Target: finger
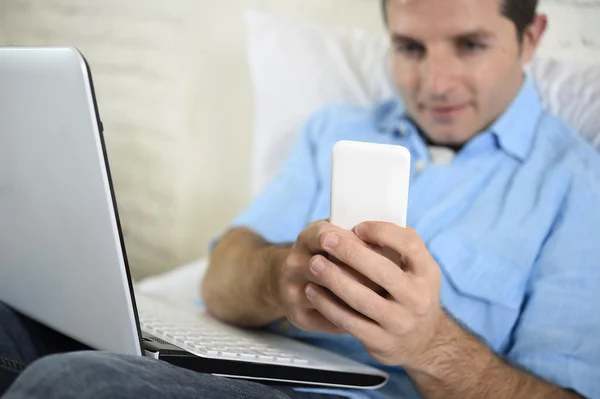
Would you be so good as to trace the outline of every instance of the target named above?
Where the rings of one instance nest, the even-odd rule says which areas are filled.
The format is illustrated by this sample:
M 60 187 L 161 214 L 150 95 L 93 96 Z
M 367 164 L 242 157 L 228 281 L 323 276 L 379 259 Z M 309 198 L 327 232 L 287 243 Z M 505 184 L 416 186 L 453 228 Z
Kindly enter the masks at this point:
M 311 301 L 315 307 L 325 318 L 345 332 L 353 336 L 366 345 L 377 341 L 377 338 L 387 333 L 378 324 L 373 321 L 368 319 L 344 305 L 330 293 L 327 292 L 324 288 L 314 284 L 309 284 L 306 289 L 307 296 Z
M 401 262 L 417 274 L 426 271 L 428 267 L 432 264 L 429 253 L 426 246 L 419 236 L 413 229 L 400 227 L 391 223 L 379 222 L 364 222 L 355 227 L 354 232 L 358 238 L 370 244 L 377 245 L 384 248 L 388 248 L 400 255 Z
M 324 250 L 321 244 L 320 236 L 329 232 L 336 232 L 341 233 L 344 231 L 339 228 L 333 225 L 326 221 L 320 221 L 312 224 L 302 231 L 298 237 L 298 241 L 306 250 L 312 254 L 322 253 Z
M 321 256 L 314 256 L 310 269 L 318 284 L 329 289 L 335 295 L 350 307 L 370 319 L 387 328 L 386 321 L 389 317 L 390 303 L 385 299 L 374 291 L 350 276 L 337 265 L 333 263 Z
M 288 256 L 283 267 L 279 270 L 277 286 L 278 291 L 275 296 L 281 298 L 288 306 L 295 307 L 299 306 L 308 308 L 312 306 L 305 296 L 304 289 L 307 283 L 314 280 L 314 276 L 310 273 L 309 266 L 312 255 L 301 250 L 293 249 Z
M 307 309 L 299 312 L 292 317 L 289 317 L 290 322 L 300 329 L 306 331 L 340 335 L 338 334 L 345 334 L 345 332 L 326 318 L 317 310 L 311 305 L 312 309 Z
M 337 265 L 342 271 L 345 274 L 350 278 L 354 280 L 375 292 L 384 298 L 387 294 L 387 291 L 378 285 L 373 282 L 369 279 L 352 268 L 338 262 L 332 262 Z M 315 275 L 310 272 L 310 267 L 308 272 L 311 273 L 311 277 L 312 279 L 316 279 Z
M 369 249 L 358 237 L 353 234 L 345 236 L 340 235 L 334 232 L 329 232 L 321 236 L 322 244 L 328 253 L 366 277 L 376 284 L 380 286 L 393 295 L 403 287 L 408 285 L 407 277 L 400 267 L 382 255 Z
M 314 276 L 308 276 L 311 278 L 304 279 L 300 282 L 294 282 L 293 284 L 289 284 L 282 288 L 282 296 L 285 303 L 286 308 L 295 310 L 298 309 L 299 311 L 308 309 L 313 308 L 313 304 L 307 299 L 304 291 L 306 284 L 311 281 L 314 280 Z

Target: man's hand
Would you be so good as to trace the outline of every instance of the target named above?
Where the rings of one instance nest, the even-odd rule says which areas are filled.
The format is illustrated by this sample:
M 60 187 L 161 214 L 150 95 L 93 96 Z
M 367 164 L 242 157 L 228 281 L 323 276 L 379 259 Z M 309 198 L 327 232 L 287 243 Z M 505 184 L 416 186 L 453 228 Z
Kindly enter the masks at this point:
M 315 284 L 307 284 L 306 294 L 316 310 L 335 326 L 359 339 L 373 358 L 384 364 L 403 366 L 424 396 L 428 398 L 538 398 L 580 398 L 578 394 L 560 388 L 506 364 L 474 336 L 462 328 L 444 313 L 440 304 L 441 273 L 438 266 L 417 234 L 412 230 L 385 223 L 363 223 L 355 228 L 355 236 L 327 231 L 320 236 L 321 247 L 329 254 L 388 291 L 383 296 L 344 273 L 340 266 L 317 254 L 311 258 L 311 270 Z M 379 252 L 371 250 L 373 246 L 382 248 Z
M 323 332 L 335 334 L 346 333 L 341 329 L 332 323 L 316 310 L 314 304 L 309 301 L 305 293 L 306 285 L 312 282 L 320 283 L 318 279 L 314 277 L 310 271 L 311 260 L 316 255 L 326 255 L 326 250 L 323 245 L 323 237 L 333 234 L 342 237 L 346 240 L 356 239 L 354 233 L 340 229 L 326 221 L 320 221 L 312 224 L 302 231 L 280 270 L 276 280 L 277 288 L 272 290 L 278 294 L 276 300 L 283 309 L 289 320 L 297 327 L 308 331 Z M 337 270 L 347 281 L 351 281 L 364 287 L 371 286 L 374 290 L 378 288 L 368 281 L 355 271 L 343 265 L 336 265 Z M 355 244 L 366 249 L 366 245 L 359 240 L 355 240 Z
M 332 262 L 322 255 L 314 255 L 310 261 L 313 284 L 306 286 L 306 294 L 315 309 L 339 329 L 354 336 L 362 342 L 372 357 L 383 364 L 410 367 L 418 364 L 435 341 L 444 314 L 440 304 L 441 277 L 439 267 L 416 232 L 386 223 L 364 223 L 356 227 L 354 234 L 341 234 L 336 231 L 321 232 L 318 247 L 386 290 L 387 294 L 383 296 L 352 278 L 342 271 L 341 266 Z M 365 243 L 381 247 L 386 256 L 369 248 Z

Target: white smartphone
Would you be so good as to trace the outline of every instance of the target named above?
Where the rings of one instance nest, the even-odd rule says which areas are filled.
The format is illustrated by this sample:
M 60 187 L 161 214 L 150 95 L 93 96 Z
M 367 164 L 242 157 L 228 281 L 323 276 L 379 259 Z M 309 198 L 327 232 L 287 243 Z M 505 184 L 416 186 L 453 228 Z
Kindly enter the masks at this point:
M 330 215 L 330 222 L 339 227 L 348 230 L 365 221 L 380 221 L 393 223 L 402 227 L 406 226 L 410 175 L 410 153 L 404 146 L 348 141 L 339 141 L 334 146 L 332 152 L 332 169 Z

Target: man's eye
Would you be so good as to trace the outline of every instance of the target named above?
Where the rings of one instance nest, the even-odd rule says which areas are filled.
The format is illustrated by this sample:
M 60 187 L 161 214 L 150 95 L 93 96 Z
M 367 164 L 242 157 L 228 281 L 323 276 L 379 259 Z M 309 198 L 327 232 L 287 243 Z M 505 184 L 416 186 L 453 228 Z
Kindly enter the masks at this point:
M 472 40 L 467 40 L 462 40 L 459 44 L 459 48 L 460 50 L 468 53 L 472 53 L 485 49 L 485 45 L 479 42 Z
M 424 54 L 425 50 L 423 46 L 417 43 L 398 43 L 396 46 L 396 52 L 401 53 L 409 55 L 419 55 Z

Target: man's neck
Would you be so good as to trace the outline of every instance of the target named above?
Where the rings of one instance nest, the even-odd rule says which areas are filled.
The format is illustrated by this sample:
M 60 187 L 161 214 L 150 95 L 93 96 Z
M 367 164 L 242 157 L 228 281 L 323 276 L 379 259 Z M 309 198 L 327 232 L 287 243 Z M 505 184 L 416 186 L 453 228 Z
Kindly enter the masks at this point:
M 457 153 L 463 148 L 466 143 L 458 144 L 454 143 L 450 144 L 436 142 L 432 140 L 427 135 L 413 120 L 413 123 L 417 129 L 418 133 L 424 141 L 429 148 L 433 146 L 449 148 L 450 149 Z

